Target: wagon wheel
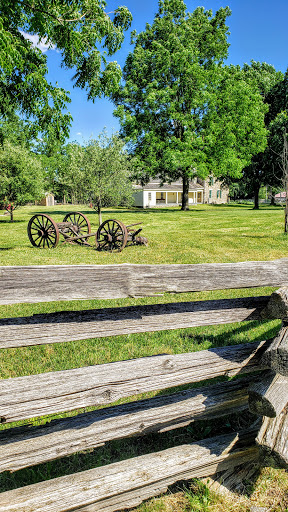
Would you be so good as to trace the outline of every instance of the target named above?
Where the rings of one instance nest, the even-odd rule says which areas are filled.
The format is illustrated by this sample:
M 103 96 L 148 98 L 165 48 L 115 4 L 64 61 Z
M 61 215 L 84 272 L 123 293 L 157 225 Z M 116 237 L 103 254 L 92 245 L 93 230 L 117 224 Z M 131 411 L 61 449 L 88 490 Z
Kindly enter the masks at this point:
M 73 228 L 69 229 L 69 236 L 72 238 L 79 236 L 82 236 L 86 234 L 90 234 L 91 232 L 91 227 L 90 223 L 88 219 L 85 215 L 80 212 L 72 212 L 70 213 L 65 215 L 63 222 L 72 222 L 73 224 Z M 74 240 L 81 244 L 85 243 L 87 239 L 84 239 L 80 240 Z
M 96 238 L 96 246 L 98 250 L 115 251 L 120 252 L 125 246 L 127 242 L 128 234 L 126 226 L 122 222 L 112 219 L 110 219 L 103 222 L 100 226 L 97 231 Z
M 56 247 L 59 241 L 59 230 L 57 225 L 53 219 L 47 215 L 43 214 L 39 214 L 33 216 L 30 220 L 27 227 L 28 235 L 29 239 L 33 246 L 37 247 L 48 248 L 52 248 Z

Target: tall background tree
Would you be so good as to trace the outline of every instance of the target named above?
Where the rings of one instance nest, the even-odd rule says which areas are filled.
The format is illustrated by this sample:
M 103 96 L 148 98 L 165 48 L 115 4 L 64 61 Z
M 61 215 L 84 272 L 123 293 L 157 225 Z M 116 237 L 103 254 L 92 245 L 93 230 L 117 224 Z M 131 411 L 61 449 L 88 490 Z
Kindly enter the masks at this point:
M 273 157 L 271 160 L 271 152 L 270 147 L 271 143 L 269 139 L 269 131 L 270 123 L 281 110 L 281 102 L 280 97 L 283 96 L 283 76 L 282 72 L 278 71 L 270 64 L 252 61 L 251 64 L 244 64 L 243 69 L 247 83 L 254 83 L 258 88 L 260 94 L 267 109 L 265 117 L 265 125 L 267 130 L 268 142 L 265 151 L 257 151 L 250 164 L 244 169 L 242 178 L 245 184 L 246 188 L 248 194 L 253 195 L 254 199 L 254 209 L 259 209 L 259 194 L 261 186 L 266 185 L 271 187 L 275 186 L 276 181 L 273 177 Z
M 189 180 L 196 175 L 203 178 L 212 172 L 216 175 L 239 174 L 241 169 L 249 163 L 254 152 L 265 147 L 266 137 L 263 101 L 254 85 L 245 83 L 241 70 L 236 67 L 222 67 L 228 53 L 226 17 L 230 15 L 230 8 L 220 8 L 213 17 L 212 12 L 199 7 L 192 13 L 187 13 L 183 0 L 159 0 L 159 8 L 152 25 L 138 35 L 134 34 L 134 51 L 128 55 L 123 72 L 125 83 L 113 96 L 117 108 L 115 112 L 121 123 L 121 136 L 125 138 L 138 166 L 138 178 L 144 182 L 157 174 L 164 182 L 181 178 L 183 182 L 182 209 L 188 209 Z

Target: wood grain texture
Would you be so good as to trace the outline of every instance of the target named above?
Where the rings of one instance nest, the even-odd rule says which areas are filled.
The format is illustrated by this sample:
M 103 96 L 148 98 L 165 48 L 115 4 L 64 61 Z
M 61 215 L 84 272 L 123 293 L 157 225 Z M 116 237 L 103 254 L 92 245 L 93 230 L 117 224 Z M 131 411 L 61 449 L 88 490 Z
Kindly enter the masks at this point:
M 95 406 L 114 402 L 121 398 L 141 393 L 163 389 L 189 383 L 201 381 L 223 375 L 230 376 L 253 371 L 259 368 L 259 360 L 267 346 L 267 342 L 257 342 L 240 345 L 209 349 L 204 351 L 172 355 L 162 355 L 56 372 L 52 372 L 31 376 L 0 380 L 0 417 L 2 423 L 20 420 L 90 406 Z
M 228 323 L 260 319 L 262 310 L 267 304 L 269 297 L 258 297 L 190 302 L 119 308 L 109 308 L 97 310 L 61 312 L 52 314 L 34 315 L 30 317 L 0 319 L 0 348 L 15 347 L 42 344 L 55 343 L 92 338 L 133 333 L 140 333 L 198 326 Z
M 242 378 L 231 382 L 221 383 L 192 390 L 187 390 L 167 396 L 161 396 L 151 399 L 133 402 L 125 405 L 111 407 L 65 419 L 56 420 L 44 426 L 36 427 L 27 427 L 10 429 L 0 432 L 0 472 L 7 471 L 13 471 L 68 455 L 80 451 L 98 447 L 113 439 L 117 439 L 154 432 L 162 432 L 185 426 L 197 419 L 214 418 L 242 411 L 247 408 L 248 394 L 248 383 L 250 379 Z
M 145 499 L 159 494 L 166 491 L 167 487 L 177 481 L 190 478 L 208 476 L 218 471 L 224 470 L 229 466 L 250 461 L 257 458 L 258 450 L 253 440 L 255 432 L 232 434 L 209 439 L 196 443 L 184 445 L 102 467 L 47 481 L 0 494 L 1 512 L 64 512 L 73 511 L 90 512 L 101 511 L 110 512 L 135 506 Z
M 264 353 L 260 363 L 265 367 L 269 367 L 276 372 L 284 376 L 288 377 L 288 325 L 284 325 L 282 328 Z
M 288 378 L 272 372 L 269 372 L 260 379 L 251 384 L 249 388 L 249 408 L 252 413 L 273 418 L 279 415 L 288 402 Z
M 288 411 L 286 407 L 280 415 L 275 418 L 263 418 L 263 423 L 256 439 L 257 443 L 260 445 L 264 452 L 264 455 L 271 454 L 278 464 L 288 469 Z
M 258 287 L 263 286 L 280 286 L 288 284 L 288 258 L 273 261 L 255 262 L 167 265 L 133 265 L 129 264 L 115 265 L 92 265 L 34 266 L 22 267 L 14 266 L 0 267 L 0 277 L 1 293 L 0 304 L 6 304 L 26 302 L 40 302 L 60 300 L 87 299 L 97 298 L 101 299 L 158 295 L 167 292 L 177 293 L 221 289 Z

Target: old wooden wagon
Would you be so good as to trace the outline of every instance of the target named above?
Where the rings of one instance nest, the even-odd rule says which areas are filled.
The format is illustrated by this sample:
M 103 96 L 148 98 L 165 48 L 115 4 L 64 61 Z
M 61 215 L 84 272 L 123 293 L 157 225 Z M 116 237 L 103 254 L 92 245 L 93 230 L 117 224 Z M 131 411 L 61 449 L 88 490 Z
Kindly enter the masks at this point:
M 28 235 L 30 241 L 34 247 L 45 248 L 54 248 L 58 245 L 61 234 L 64 239 L 63 243 L 79 244 L 92 247 L 88 240 L 91 237 L 95 237 L 97 250 L 113 251 L 120 252 L 128 244 L 147 245 L 147 239 L 139 235 L 143 228 L 134 229 L 139 223 L 132 224 L 127 226 L 118 220 L 114 219 L 105 220 L 99 227 L 96 233 L 91 233 L 91 226 L 89 220 L 83 213 L 77 211 L 66 214 L 62 222 L 56 223 L 51 217 L 46 214 L 35 214 L 30 220 L 27 227 Z

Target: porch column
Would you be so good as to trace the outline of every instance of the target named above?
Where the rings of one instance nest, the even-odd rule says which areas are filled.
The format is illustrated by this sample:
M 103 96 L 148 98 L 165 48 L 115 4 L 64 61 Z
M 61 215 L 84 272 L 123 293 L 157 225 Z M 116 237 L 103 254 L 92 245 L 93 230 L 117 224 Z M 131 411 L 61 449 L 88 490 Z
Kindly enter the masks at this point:
M 165 204 L 167 204 L 167 197 L 168 193 L 166 191 L 165 193 Z

